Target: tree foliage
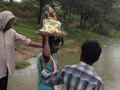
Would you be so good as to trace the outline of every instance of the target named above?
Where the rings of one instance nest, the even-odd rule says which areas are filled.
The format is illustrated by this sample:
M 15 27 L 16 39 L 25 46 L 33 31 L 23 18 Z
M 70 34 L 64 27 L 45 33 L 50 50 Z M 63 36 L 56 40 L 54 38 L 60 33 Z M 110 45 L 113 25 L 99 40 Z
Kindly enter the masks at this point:
M 10 2 L 13 2 L 13 0 L 10 0 Z
M 43 6 L 44 8 L 46 4 L 48 4 L 52 6 L 54 9 L 56 6 L 56 5 L 60 7 L 60 8 L 64 13 L 64 19 L 66 19 L 66 16 L 70 15 L 69 16 L 69 20 L 70 22 L 71 15 L 72 14 L 70 13 L 75 14 L 79 15 L 80 19 L 79 21 L 81 29 L 82 28 L 83 28 L 89 25 L 89 26 L 93 26 L 97 24 L 102 23 L 102 19 L 108 18 L 106 19 L 113 22 L 114 21 L 116 21 L 110 18 L 113 18 L 117 16 L 118 18 L 119 16 L 118 12 L 120 8 L 119 4 L 120 6 L 120 0 L 25 0 L 28 1 L 33 1 L 37 2 L 36 5 L 36 6 L 40 7 L 39 8 L 38 23 L 40 23 L 41 17 L 43 10 Z M 112 13 L 113 11 L 117 14 L 116 15 Z
M 52 0 L 35 0 L 39 2 L 39 10 L 38 21 L 39 25 L 41 23 L 41 19 L 43 8 L 45 5 L 46 3 L 47 5 L 48 1 L 49 1 L 49 4 L 50 2 L 53 7 L 53 2 L 55 1 Z
M 77 14 L 81 17 L 80 20 L 80 27 L 83 28 L 86 26 L 86 22 L 89 22 L 90 25 L 93 26 L 99 23 L 101 23 L 101 19 L 104 17 L 110 16 L 109 15 L 115 8 L 116 10 L 116 6 L 118 9 L 119 5 L 119 2 L 120 0 L 58 0 L 61 4 L 60 3 L 61 7 L 61 8 L 64 12 L 64 19 L 67 14 L 68 13 L 72 13 L 70 12 Z

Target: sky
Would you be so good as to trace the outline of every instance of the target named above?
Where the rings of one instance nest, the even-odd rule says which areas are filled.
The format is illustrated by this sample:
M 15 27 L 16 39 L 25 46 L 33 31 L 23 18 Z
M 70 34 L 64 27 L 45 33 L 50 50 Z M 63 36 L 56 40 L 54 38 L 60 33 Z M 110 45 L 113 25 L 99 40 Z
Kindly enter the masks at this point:
M 22 0 L 13 0 L 19 2 Z M 6 1 L 10 1 L 8 0 L 3 0 Z
M 13 0 L 19 2 L 22 0 Z

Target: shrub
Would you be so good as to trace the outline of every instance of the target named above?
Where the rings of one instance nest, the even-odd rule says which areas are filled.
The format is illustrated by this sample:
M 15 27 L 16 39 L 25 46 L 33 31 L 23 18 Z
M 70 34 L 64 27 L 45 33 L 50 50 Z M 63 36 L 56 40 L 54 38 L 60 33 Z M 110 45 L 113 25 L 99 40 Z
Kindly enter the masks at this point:
M 15 64 L 15 68 L 17 69 L 21 69 L 26 67 L 31 64 L 26 61 L 16 61 Z
M 92 27 L 92 31 L 98 34 L 107 36 L 109 34 L 110 30 L 108 27 L 109 26 L 105 26 L 101 24 L 98 25 L 93 28 Z

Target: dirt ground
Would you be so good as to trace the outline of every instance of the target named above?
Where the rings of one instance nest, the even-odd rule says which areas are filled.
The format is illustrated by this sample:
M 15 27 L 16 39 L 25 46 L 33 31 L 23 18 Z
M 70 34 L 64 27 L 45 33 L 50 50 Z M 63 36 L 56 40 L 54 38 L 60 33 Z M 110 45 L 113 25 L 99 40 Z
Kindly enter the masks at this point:
M 37 57 L 37 56 L 41 51 L 42 50 L 38 48 L 28 47 L 23 46 L 25 50 L 17 49 L 15 49 L 15 61 L 24 60 L 25 60 L 31 57 Z M 74 51 L 75 52 L 79 51 L 79 47 L 75 47 L 77 48 L 61 48 L 61 50 L 70 51 Z
M 25 60 L 31 57 L 36 57 L 41 51 L 41 49 L 40 48 L 36 48 L 28 46 L 28 47 L 21 45 L 20 44 L 20 48 L 15 48 L 15 61 L 21 60 Z M 22 48 L 22 49 L 21 50 L 21 48 Z
M 67 23 L 67 27 L 73 29 L 77 28 L 76 27 L 76 24 L 74 23 Z

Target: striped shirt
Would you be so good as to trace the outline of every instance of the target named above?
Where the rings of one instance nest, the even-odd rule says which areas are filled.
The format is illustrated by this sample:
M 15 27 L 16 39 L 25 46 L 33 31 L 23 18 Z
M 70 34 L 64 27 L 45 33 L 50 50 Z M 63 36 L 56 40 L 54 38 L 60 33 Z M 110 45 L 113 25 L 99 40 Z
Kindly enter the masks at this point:
M 49 85 L 56 84 L 54 85 L 58 84 L 62 84 L 63 82 L 64 86 L 64 90 L 103 90 L 103 86 L 101 78 L 97 75 L 93 67 L 90 66 L 83 62 L 80 62 L 80 63 L 76 65 L 66 66 L 59 70 L 60 71 L 54 72 L 52 73 L 48 71 L 45 68 L 42 72 L 42 77 L 45 83 Z

